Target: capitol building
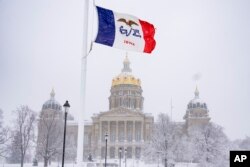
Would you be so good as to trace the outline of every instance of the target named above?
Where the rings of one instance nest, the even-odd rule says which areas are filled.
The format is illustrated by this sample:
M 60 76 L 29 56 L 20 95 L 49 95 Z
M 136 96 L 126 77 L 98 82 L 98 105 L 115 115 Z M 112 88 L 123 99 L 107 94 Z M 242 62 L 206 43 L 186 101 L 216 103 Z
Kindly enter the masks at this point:
M 143 89 L 142 88 L 140 79 L 134 76 L 130 67 L 130 62 L 127 56 L 123 62 L 123 67 L 120 74 L 113 78 L 109 98 L 109 110 L 95 114 L 91 117 L 92 121 L 85 123 L 84 134 L 84 150 L 83 159 L 87 159 L 91 155 L 95 159 L 104 159 L 105 155 L 105 134 L 108 134 L 108 142 L 107 155 L 108 159 L 119 159 L 119 149 L 122 148 L 122 156 L 123 158 L 125 148 L 127 151 L 127 159 L 141 159 L 143 155 L 143 151 L 151 137 L 154 125 L 154 118 L 150 113 L 145 113 L 143 109 L 144 105 Z M 182 123 L 184 132 L 193 126 L 202 126 L 206 124 L 210 121 L 209 112 L 207 104 L 200 99 L 198 89 L 196 88 L 195 93 L 195 97 L 188 103 L 186 113 L 184 117 L 185 122 Z M 55 116 L 59 120 L 63 120 L 63 114 L 62 107 L 55 99 L 55 94 L 52 90 L 50 99 L 46 101 L 42 108 L 38 123 L 38 141 L 44 130 L 43 126 L 40 122 L 45 119 L 49 118 L 50 113 L 55 112 L 59 115 Z M 65 158 L 69 160 L 76 158 L 77 137 L 78 129 L 78 124 L 71 116 L 67 123 L 67 135 L 66 139 L 68 142 L 66 145 L 66 152 L 70 152 L 72 155 Z M 45 114 L 46 118 L 43 118 Z M 37 145 L 39 146 L 39 141 Z

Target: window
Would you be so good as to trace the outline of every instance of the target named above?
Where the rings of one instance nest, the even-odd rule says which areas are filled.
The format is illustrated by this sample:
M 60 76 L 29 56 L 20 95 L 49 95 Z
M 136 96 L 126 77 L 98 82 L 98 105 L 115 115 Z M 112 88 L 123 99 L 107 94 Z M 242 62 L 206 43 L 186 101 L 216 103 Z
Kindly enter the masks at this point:
M 204 104 L 204 108 L 207 109 L 207 106 L 205 102 Z
M 114 159 L 115 157 L 115 147 L 110 147 L 110 158 Z
M 89 137 L 87 133 L 85 133 L 84 136 L 84 145 L 88 145 L 89 143 Z
M 125 141 L 124 140 L 124 122 L 123 121 L 119 121 L 118 124 L 118 140 L 121 142 Z
M 135 139 L 136 141 L 140 141 L 141 139 L 141 122 L 135 122 Z
M 141 153 L 141 148 L 140 147 L 136 147 L 135 152 L 135 157 L 136 159 L 140 159 Z
M 132 147 L 127 147 L 127 153 L 126 157 L 129 159 L 133 158 L 132 157 Z
M 127 124 L 127 141 L 131 142 L 133 137 L 133 122 L 132 121 L 128 121 Z
M 102 147 L 101 150 L 101 158 L 103 158 L 104 160 L 105 156 L 105 147 Z
M 116 122 L 115 121 L 111 121 L 110 124 L 110 142 L 115 142 L 116 138 Z

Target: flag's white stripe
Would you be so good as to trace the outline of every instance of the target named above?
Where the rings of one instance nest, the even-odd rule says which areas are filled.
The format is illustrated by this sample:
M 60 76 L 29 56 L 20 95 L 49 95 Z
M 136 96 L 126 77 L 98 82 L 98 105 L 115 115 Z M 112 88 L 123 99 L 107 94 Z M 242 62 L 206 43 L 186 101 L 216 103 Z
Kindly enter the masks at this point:
M 142 52 L 144 51 L 145 41 L 144 41 L 142 28 L 139 21 L 136 17 L 129 15 L 113 12 L 114 13 L 115 25 L 116 30 L 115 31 L 115 40 L 113 46 L 113 47 L 122 49 L 135 51 Z M 125 24 L 127 23 L 116 21 L 122 18 L 124 18 L 127 22 L 130 20 L 131 20 L 137 23 L 139 25 L 131 25 L 131 27 L 127 25 Z M 139 33 L 136 33 L 141 35 L 141 37 L 137 37 L 133 36 L 134 31 L 137 31 L 138 29 Z M 121 26 L 123 26 L 122 30 L 127 31 L 127 37 L 125 34 L 121 34 L 120 30 Z

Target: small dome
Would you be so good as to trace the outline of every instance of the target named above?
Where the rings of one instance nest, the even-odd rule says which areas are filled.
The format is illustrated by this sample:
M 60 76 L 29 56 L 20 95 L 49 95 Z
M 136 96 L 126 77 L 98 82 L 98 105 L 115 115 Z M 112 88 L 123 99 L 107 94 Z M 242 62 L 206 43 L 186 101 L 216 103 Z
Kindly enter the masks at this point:
M 123 62 L 124 68 L 123 66 L 122 72 L 121 74 L 114 78 L 113 78 L 112 82 L 112 86 L 127 84 L 130 85 L 141 86 L 141 82 L 140 79 L 139 79 L 135 77 L 131 74 L 132 70 L 130 68 L 130 62 L 128 58 L 128 56 L 126 56 L 124 61 Z
M 198 108 L 202 108 L 207 109 L 207 107 L 206 103 L 199 98 L 199 92 L 197 87 L 196 86 L 195 95 L 194 99 L 193 99 L 189 102 L 187 107 L 189 108 L 187 109 Z
M 48 109 L 57 110 L 61 110 L 62 108 L 62 107 L 59 102 L 56 101 L 54 97 L 55 97 L 55 93 L 53 88 L 50 94 L 51 98 L 50 96 L 50 99 L 45 102 L 42 107 L 42 110 Z

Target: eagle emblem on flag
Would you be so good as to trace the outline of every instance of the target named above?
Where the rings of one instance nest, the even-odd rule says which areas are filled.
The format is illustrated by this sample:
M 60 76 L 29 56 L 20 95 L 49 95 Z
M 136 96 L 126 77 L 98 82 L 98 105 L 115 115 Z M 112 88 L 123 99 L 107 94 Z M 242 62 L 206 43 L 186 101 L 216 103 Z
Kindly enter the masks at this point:
M 129 20 L 127 21 L 126 19 L 122 18 L 121 18 L 116 21 L 123 22 L 127 25 L 131 27 L 133 25 L 134 25 L 138 26 L 139 25 L 135 22 L 131 20 Z

